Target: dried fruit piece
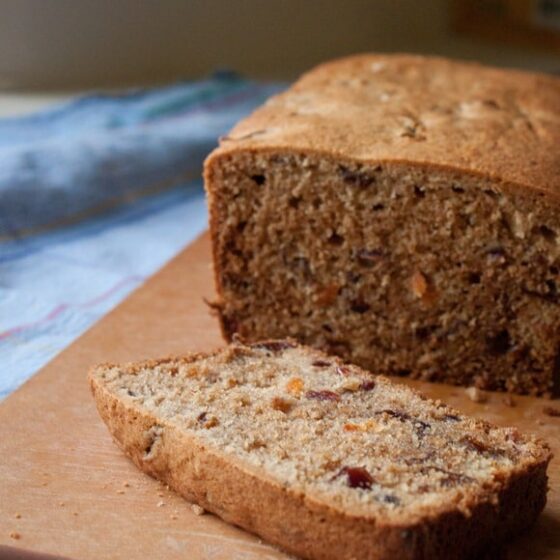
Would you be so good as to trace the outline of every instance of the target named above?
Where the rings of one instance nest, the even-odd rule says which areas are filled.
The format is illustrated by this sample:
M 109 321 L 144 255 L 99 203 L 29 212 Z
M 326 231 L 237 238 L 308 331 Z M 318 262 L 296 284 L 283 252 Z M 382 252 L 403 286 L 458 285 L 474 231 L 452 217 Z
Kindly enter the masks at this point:
M 273 409 L 284 413 L 288 413 L 293 407 L 293 403 L 281 397 L 274 397 L 271 402 L 271 405 Z
M 559 408 L 555 408 L 551 406 L 545 406 L 543 409 L 543 413 L 549 416 L 554 417 L 560 417 L 560 410 Z
M 219 421 L 216 416 L 208 416 L 207 412 L 204 412 L 199 415 L 197 419 L 198 421 L 204 428 L 208 429 L 219 425 Z
M 318 305 L 325 306 L 331 305 L 335 300 L 338 294 L 339 286 L 335 284 L 331 284 L 317 291 L 316 301 Z
M 428 289 L 428 285 L 425 277 L 420 271 L 416 271 L 412 274 L 411 281 L 411 288 L 414 295 L 418 298 L 423 298 L 426 294 Z
M 367 381 L 364 381 L 360 386 L 361 389 L 365 391 L 369 391 L 374 389 L 376 384 L 375 385 L 375 381 L 371 380 Z
M 312 366 L 317 367 L 328 367 L 332 364 L 330 362 L 323 360 L 316 360 L 312 362 Z
M 346 475 L 346 481 L 349 487 L 354 488 L 370 489 L 374 482 L 373 478 L 366 468 L 362 467 L 345 467 L 340 470 L 337 476 Z
M 359 264 L 366 267 L 371 267 L 376 263 L 380 261 L 383 256 L 383 251 L 380 249 L 361 249 L 356 253 L 356 257 Z
M 326 390 L 320 390 L 316 391 L 312 390 L 306 393 L 306 398 L 313 399 L 323 401 L 340 401 L 340 396 L 336 393 L 332 391 Z
M 374 419 L 369 419 L 364 422 L 357 424 L 349 422 L 343 425 L 343 430 L 349 432 L 358 432 L 356 431 L 365 432 L 370 431 L 375 429 L 378 427 L 378 423 Z
M 260 348 L 274 352 L 277 352 L 291 348 L 293 348 L 297 345 L 287 340 L 282 340 L 280 341 L 264 341 L 251 344 L 251 348 Z
M 286 390 L 290 393 L 294 395 L 299 396 L 302 392 L 304 387 L 304 383 L 302 379 L 298 377 L 294 377 L 287 382 L 286 386 Z
M 349 367 L 345 366 L 337 366 L 336 371 L 339 374 L 345 376 L 347 376 L 351 374 L 351 371 Z

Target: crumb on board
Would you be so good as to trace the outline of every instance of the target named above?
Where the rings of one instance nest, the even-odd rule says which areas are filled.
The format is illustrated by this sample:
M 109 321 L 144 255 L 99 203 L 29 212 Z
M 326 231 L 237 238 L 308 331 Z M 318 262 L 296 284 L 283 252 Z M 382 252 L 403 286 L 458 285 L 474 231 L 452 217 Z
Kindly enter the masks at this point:
M 14 517 L 17 519 L 20 519 L 22 517 L 21 513 L 15 513 Z
M 66 505 L 64 501 L 60 501 L 59 504 L 60 507 L 65 507 L 65 505 Z
M 206 510 L 199 505 L 197 504 L 191 504 L 191 509 L 192 511 L 195 515 L 200 516 L 204 514 Z
M 165 502 L 164 501 L 160 501 L 157 503 L 157 507 L 161 507 L 165 506 Z
M 125 493 L 125 491 L 121 489 L 122 490 L 117 490 L 117 492 L 116 493 L 120 495 L 124 495 Z
M 123 487 L 130 487 L 130 485 L 128 481 L 123 482 Z
M 172 520 L 177 520 L 177 515 L 171 515 L 170 518 Z
M 543 409 L 543 413 L 551 417 L 560 417 L 560 408 L 556 408 L 551 406 L 545 406 Z
M 488 396 L 485 392 L 474 386 L 466 388 L 465 392 L 471 401 L 478 403 L 484 403 L 488 401 Z
M 502 401 L 506 406 L 510 407 L 514 407 L 516 406 L 516 402 L 511 395 L 505 395 L 502 400 Z
M 13 539 L 16 540 L 17 540 L 21 539 L 21 535 L 20 533 L 16 531 L 12 531 L 9 536 Z

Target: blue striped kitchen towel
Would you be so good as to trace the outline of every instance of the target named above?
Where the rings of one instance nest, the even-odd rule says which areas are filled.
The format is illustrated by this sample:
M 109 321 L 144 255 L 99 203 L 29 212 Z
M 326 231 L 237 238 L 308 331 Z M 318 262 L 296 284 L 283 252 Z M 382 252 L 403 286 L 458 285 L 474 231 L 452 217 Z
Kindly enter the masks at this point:
M 217 138 L 269 96 L 283 87 L 279 84 L 250 82 L 231 73 L 219 73 L 206 80 L 178 83 L 167 87 L 129 91 L 116 95 L 100 94 L 87 96 L 39 113 L 21 117 L 0 119 L 0 399 L 6 396 L 181 249 L 206 227 L 206 213 L 200 177 L 202 160 L 216 144 Z

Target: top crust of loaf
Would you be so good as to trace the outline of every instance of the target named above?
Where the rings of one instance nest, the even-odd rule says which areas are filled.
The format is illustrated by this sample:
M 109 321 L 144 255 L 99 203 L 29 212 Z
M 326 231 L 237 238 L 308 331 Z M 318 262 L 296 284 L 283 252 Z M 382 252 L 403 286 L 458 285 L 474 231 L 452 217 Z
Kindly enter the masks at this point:
M 240 152 L 284 151 L 319 154 L 364 163 L 398 163 L 443 169 L 485 177 L 507 186 L 529 188 L 560 196 L 560 157 L 557 148 L 560 143 L 560 79 L 542 74 L 500 69 L 440 58 L 408 55 L 377 55 L 365 54 L 333 61 L 319 66 L 303 76 L 286 92 L 272 98 L 248 118 L 239 123 L 206 161 L 207 171 L 216 159 Z

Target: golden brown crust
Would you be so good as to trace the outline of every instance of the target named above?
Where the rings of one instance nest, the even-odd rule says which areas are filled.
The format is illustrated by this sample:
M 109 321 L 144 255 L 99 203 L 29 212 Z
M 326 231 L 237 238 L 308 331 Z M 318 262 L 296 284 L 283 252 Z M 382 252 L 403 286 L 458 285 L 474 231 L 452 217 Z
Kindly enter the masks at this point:
M 489 178 L 496 182 L 543 191 L 558 196 L 560 192 L 560 160 L 557 149 L 560 138 L 560 78 L 541 74 L 495 68 L 441 58 L 399 54 L 395 55 L 359 55 L 323 64 L 306 74 L 286 92 L 273 98 L 249 117 L 241 122 L 225 137 L 207 161 L 207 170 L 215 158 L 243 151 L 287 151 L 299 153 L 317 153 L 337 158 L 346 158 L 363 163 L 393 163 L 443 169 Z
M 488 500 L 474 500 L 467 508 L 468 514 L 450 504 L 443 504 L 419 519 L 402 517 L 398 523 L 343 510 L 291 488 L 284 487 L 261 470 L 204 442 L 194 434 L 150 413 L 130 400 L 120 398 L 107 388 L 100 374 L 105 368 L 99 367 L 90 371 L 89 382 L 100 414 L 117 443 L 141 470 L 168 484 L 180 494 L 230 522 L 257 534 L 288 551 L 306 558 L 326 560 L 360 558 L 375 560 L 394 558 L 413 559 L 468 558 L 524 528 L 534 520 L 545 504 L 547 484 L 546 468 L 551 456 L 544 446 L 542 456 L 532 463 L 514 471 L 487 490 Z M 193 354 L 183 359 L 144 362 L 124 367 L 131 373 L 144 367 L 190 363 L 202 356 Z M 310 349 L 313 355 L 324 356 Z

